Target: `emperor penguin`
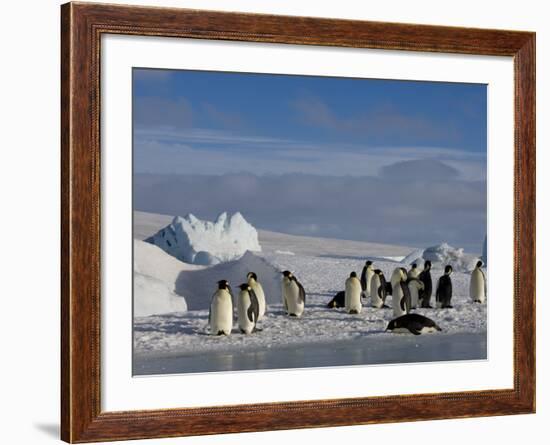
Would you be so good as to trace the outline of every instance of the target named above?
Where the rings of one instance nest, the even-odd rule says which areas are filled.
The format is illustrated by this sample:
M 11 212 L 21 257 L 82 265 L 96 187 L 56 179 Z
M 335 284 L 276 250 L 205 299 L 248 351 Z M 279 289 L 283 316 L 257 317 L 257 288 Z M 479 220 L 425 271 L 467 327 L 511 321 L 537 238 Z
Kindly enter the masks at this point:
M 431 333 L 437 331 L 441 331 L 441 328 L 432 320 L 419 314 L 413 313 L 415 314 L 407 314 L 390 321 L 386 330 L 395 333 L 411 333 L 415 335 L 419 335 L 427 333 Z
M 371 279 L 370 290 L 371 305 L 376 308 L 381 308 L 385 306 L 385 301 L 387 296 L 386 289 L 386 281 L 383 273 L 380 269 L 376 269 L 373 271 L 373 275 Z
M 420 272 L 419 271 L 416 263 L 413 263 L 411 268 L 408 272 L 408 278 L 418 278 Z
M 486 299 L 487 294 L 486 289 L 486 278 L 484 273 L 482 269 L 483 263 L 482 261 L 478 261 L 475 268 L 471 273 L 470 286 L 470 296 L 473 302 L 478 303 L 484 303 Z
M 264 291 L 262 286 L 258 279 L 257 275 L 253 272 L 249 272 L 247 275 L 247 279 L 248 283 L 254 292 L 256 296 L 258 301 L 259 309 L 258 321 L 262 320 L 265 314 L 266 310 L 266 300 Z
M 407 273 L 406 269 L 397 267 L 394 271 L 391 278 L 392 292 L 392 304 L 394 316 L 398 317 L 406 314 L 410 311 L 411 305 L 411 299 L 409 289 L 406 283 L 407 279 Z
M 328 308 L 341 308 L 345 307 L 345 291 L 339 291 L 329 302 L 327 305 Z
M 370 286 L 372 277 L 374 274 L 374 269 L 372 265 L 372 261 L 368 260 L 362 270 L 361 277 L 360 282 L 361 280 L 362 296 L 366 298 L 366 297 L 370 296 Z
M 351 314 L 359 314 L 362 309 L 361 296 L 362 290 L 361 283 L 357 276 L 356 272 L 351 272 L 349 278 L 346 279 L 345 286 L 345 307 L 347 312 Z
M 419 274 L 418 278 L 421 280 L 424 285 L 424 289 L 421 292 L 421 307 L 426 308 L 432 308 L 430 303 L 432 292 L 432 280 L 430 271 L 431 269 L 431 261 L 427 260 L 425 262 L 423 271 Z
M 303 313 L 306 301 L 306 294 L 302 285 L 289 270 L 283 272 L 282 294 L 283 302 L 285 309 L 290 316 L 300 317 Z
M 218 283 L 218 288 L 214 294 L 211 301 L 209 313 L 209 321 L 210 331 L 212 335 L 230 335 L 231 333 L 233 322 L 233 297 L 231 289 L 227 280 L 220 280 Z
M 240 290 L 237 301 L 238 323 L 240 331 L 245 334 L 249 334 L 255 331 L 257 322 L 259 318 L 259 302 L 256 294 L 250 284 L 244 283 L 239 286 Z
M 410 293 L 411 299 L 411 309 L 416 309 L 419 305 L 419 297 L 420 293 L 424 290 L 424 283 L 417 278 L 408 277 L 407 281 L 407 285 Z
M 436 308 L 452 308 L 451 302 L 452 294 L 452 284 L 451 275 L 453 270 L 451 265 L 447 265 L 444 271 L 444 275 L 439 278 L 436 290 Z

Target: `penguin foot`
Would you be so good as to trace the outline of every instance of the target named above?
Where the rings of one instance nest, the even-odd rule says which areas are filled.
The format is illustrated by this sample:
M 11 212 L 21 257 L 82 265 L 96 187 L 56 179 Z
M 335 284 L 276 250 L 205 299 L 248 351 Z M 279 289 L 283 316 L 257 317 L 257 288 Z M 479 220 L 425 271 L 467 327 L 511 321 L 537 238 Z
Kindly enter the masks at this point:
M 289 316 L 292 317 L 297 317 L 297 315 L 293 313 L 290 313 Z
M 350 309 L 349 314 L 358 314 L 358 311 L 356 310 L 351 310 Z
M 220 330 L 219 332 L 218 330 L 217 336 L 226 335 L 227 335 L 224 331 Z

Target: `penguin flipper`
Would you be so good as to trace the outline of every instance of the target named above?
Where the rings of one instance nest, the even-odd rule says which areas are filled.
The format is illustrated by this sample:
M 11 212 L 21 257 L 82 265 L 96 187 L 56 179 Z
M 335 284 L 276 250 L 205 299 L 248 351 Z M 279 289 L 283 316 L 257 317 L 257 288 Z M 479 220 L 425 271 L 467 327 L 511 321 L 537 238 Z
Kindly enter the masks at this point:
M 305 290 L 301 283 L 300 282 L 296 280 L 296 284 L 298 285 L 299 289 L 299 298 L 304 305 L 305 305 L 306 301 L 306 295 Z
M 424 326 L 422 323 L 418 322 L 411 322 L 407 327 L 407 328 L 412 334 L 417 335 L 421 335 L 421 332 Z
M 362 270 L 360 281 L 361 283 L 362 291 L 365 291 L 367 286 L 366 285 L 366 276 L 367 268 L 365 265 Z
M 257 297 L 255 293 L 251 288 L 249 291 L 249 294 L 251 303 L 247 311 L 247 315 L 249 320 L 252 322 L 256 323 L 259 315 L 259 303 Z
M 401 298 L 400 302 L 400 306 L 402 311 L 408 312 L 406 308 L 406 297 L 405 295 Z

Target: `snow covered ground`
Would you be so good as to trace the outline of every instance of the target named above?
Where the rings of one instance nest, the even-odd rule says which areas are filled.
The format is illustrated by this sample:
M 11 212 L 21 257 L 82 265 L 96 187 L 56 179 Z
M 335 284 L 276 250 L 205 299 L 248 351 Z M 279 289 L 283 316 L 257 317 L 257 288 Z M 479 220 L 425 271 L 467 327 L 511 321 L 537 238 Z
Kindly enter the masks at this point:
M 187 299 L 188 311 L 134 318 L 134 374 L 193 372 L 254 369 L 253 357 L 257 357 L 257 368 L 294 366 L 296 351 L 306 351 L 303 366 L 333 366 L 337 364 L 355 364 L 486 358 L 486 305 L 473 305 L 469 300 L 469 274 L 457 271 L 452 275 L 454 290 L 453 309 L 438 310 L 422 309 L 417 311 L 435 320 L 444 329 L 428 340 L 422 336 L 397 335 L 384 332 L 387 324 L 393 317 L 391 309 L 375 309 L 365 306 L 361 314 L 349 315 L 341 309 L 327 309 L 326 305 L 336 292 L 343 290 L 345 280 L 354 269 L 359 275 L 366 259 L 370 259 L 389 277 L 394 268 L 403 265 L 398 261 L 412 252 L 412 248 L 371 243 L 295 236 L 259 230 L 259 241 L 263 251 L 246 254 L 242 262 L 225 263 L 210 267 L 189 265 L 170 257 L 165 268 L 161 259 L 154 260 L 156 278 L 173 282 L 173 291 Z M 207 331 L 208 307 L 218 279 L 229 279 L 235 287 L 243 281 L 249 268 L 255 268 L 261 283 L 264 279 L 269 310 L 261 324 L 262 331 L 248 336 L 238 333 L 236 327 L 230 337 L 209 336 Z M 276 271 L 291 270 L 303 284 L 307 293 L 306 311 L 301 319 L 289 318 L 283 313 Z M 171 221 L 172 217 L 134 212 L 135 237 L 145 238 Z M 442 271 L 437 265 L 432 271 L 434 287 Z M 142 274 L 146 259 L 135 259 Z M 342 345 L 334 355 L 320 352 L 334 349 L 335 345 Z M 194 356 L 198 364 L 194 367 L 189 365 Z M 228 369 L 228 355 L 232 358 Z M 213 359 L 205 361 L 205 355 Z

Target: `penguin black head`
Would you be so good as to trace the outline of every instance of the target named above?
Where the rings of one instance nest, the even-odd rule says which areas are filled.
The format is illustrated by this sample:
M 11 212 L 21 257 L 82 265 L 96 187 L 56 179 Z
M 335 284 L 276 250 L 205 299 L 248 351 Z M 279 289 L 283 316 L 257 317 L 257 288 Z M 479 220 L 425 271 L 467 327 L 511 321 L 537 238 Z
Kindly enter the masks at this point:
M 369 260 L 365 262 L 366 267 L 367 267 L 373 264 L 373 262 Z
M 382 274 L 382 271 L 380 269 L 376 269 L 375 268 L 374 273 L 378 275 Z
M 355 277 L 357 277 L 357 275 L 355 271 L 354 271 L 350 273 L 350 278 Z
M 396 325 L 396 321 L 395 319 L 390 321 L 386 329 L 386 331 L 391 330 L 393 330 L 399 326 Z
M 217 282 L 218 286 L 218 289 L 228 289 L 229 287 L 229 282 L 226 280 L 221 280 Z
M 249 272 L 247 275 L 247 277 L 248 279 L 253 278 L 256 282 L 258 279 L 256 273 L 252 272 Z
M 412 269 L 416 269 L 417 268 L 417 264 L 415 263 L 412 264 Z
M 240 285 L 239 284 L 239 288 L 243 291 L 246 290 L 250 290 L 250 285 L 249 287 L 248 283 L 244 283 Z
M 431 261 L 427 260 L 428 261 L 425 261 L 424 265 L 424 269 L 428 269 L 427 270 L 431 269 L 432 263 L 431 265 Z
M 476 265 L 476 268 L 481 268 L 483 265 L 483 261 L 478 261 Z
M 287 271 L 283 271 L 282 273 L 284 277 L 288 278 L 292 277 L 292 273 L 290 271 L 286 270 Z
M 447 265 L 445 268 L 445 274 L 451 274 L 453 270 L 451 265 Z

